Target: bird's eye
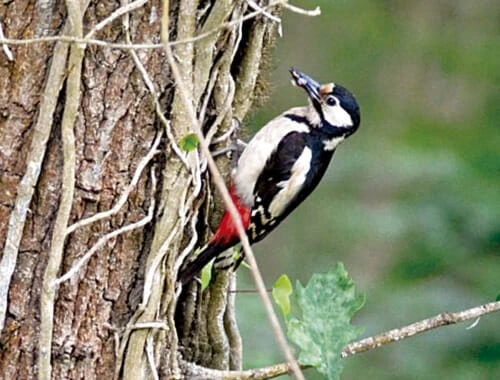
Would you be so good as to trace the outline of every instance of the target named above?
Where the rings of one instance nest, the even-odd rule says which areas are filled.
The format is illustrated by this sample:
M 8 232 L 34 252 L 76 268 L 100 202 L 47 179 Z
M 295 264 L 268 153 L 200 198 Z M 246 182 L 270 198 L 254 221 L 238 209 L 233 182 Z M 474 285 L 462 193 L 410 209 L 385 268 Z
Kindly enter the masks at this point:
M 326 98 L 326 102 L 328 106 L 335 106 L 337 103 L 337 99 L 333 96 L 331 95 Z

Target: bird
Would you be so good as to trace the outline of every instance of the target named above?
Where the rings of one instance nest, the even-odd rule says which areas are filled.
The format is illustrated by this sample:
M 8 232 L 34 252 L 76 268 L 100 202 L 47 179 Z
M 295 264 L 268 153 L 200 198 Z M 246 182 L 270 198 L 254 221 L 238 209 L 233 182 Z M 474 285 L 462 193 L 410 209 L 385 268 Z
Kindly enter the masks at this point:
M 269 122 L 256 133 L 243 150 L 231 175 L 230 196 L 237 209 L 251 245 L 265 238 L 273 230 L 300 204 L 307 198 L 318 185 L 331 161 L 336 148 L 359 129 L 360 121 L 360 108 L 353 94 L 343 86 L 335 83 L 321 84 L 295 68 L 290 68 L 292 84 L 306 91 L 308 102 L 307 106 L 291 108 Z M 188 283 L 214 258 L 221 256 L 223 252 L 239 243 L 240 239 L 237 230 L 230 213 L 226 211 L 214 235 L 193 261 L 189 262 L 179 273 L 178 280 L 183 285 Z

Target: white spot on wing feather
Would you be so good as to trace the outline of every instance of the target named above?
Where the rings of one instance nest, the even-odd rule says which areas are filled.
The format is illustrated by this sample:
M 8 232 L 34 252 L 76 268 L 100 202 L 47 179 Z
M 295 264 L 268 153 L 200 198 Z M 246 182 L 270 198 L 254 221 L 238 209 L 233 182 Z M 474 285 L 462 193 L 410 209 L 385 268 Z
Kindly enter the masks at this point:
M 283 181 L 280 181 L 277 185 L 278 187 L 285 188 L 287 186 L 288 186 L 289 181 L 287 180 Z
M 312 156 L 311 148 L 305 147 L 303 151 L 293 166 L 291 172 L 291 176 L 288 181 L 283 181 L 280 184 L 286 185 L 274 197 L 269 207 L 269 211 L 273 217 L 278 217 L 283 213 L 287 205 L 293 200 L 300 190 L 305 181 L 310 168 Z

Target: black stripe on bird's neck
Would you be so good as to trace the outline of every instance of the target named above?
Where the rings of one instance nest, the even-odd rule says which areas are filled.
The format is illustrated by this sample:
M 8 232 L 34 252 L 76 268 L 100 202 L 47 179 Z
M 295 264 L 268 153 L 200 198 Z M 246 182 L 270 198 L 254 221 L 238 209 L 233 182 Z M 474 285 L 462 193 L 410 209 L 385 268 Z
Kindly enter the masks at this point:
M 285 114 L 284 117 L 297 123 L 304 124 L 305 124 L 310 128 L 312 128 L 313 127 L 309 120 L 305 116 L 301 116 L 294 114 Z
M 325 137 L 330 138 L 342 137 L 346 138 L 356 131 L 356 128 L 350 127 L 341 127 L 333 125 L 323 120 L 321 127 L 319 128 L 321 132 Z

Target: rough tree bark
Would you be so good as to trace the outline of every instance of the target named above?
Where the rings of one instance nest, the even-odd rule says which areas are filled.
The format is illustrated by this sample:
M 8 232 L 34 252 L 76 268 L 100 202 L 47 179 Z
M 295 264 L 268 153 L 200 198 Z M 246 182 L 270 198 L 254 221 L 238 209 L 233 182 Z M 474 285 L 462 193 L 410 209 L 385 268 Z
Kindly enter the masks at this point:
M 162 47 L 132 51 L 123 47 L 55 41 L 11 46 L 14 59 L 10 62 L 0 50 L 0 245 L 3 249 L 0 264 L 0 367 L 3 378 L 125 378 L 134 379 L 183 377 L 183 359 L 218 369 L 239 369 L 241 351 L 227 286 L 235 284 L 226 273 L 217 274 L 210 289 L 202 294 L 195 283 L 180 298 L 175 288 L 176 273 L 193 249 L 203 244 L 220 216 L 221 205 L 212 197 L 205 160 L 196 150 L 188 153 L 178 148 L 179 141 L 192 131 Z M 90 37 L 110 42 L 155 44 L 161 42 L 162 27 L 169 26 L 168 33 L 163 33 L 163 41 L 180 42 L 204 34 L 201 40 L 174 44 L 173 51 L 208 140 L 214 141 L 228 130 L 234 117 L 242 121 L 262 89 L 260 77 L 277 25 L 261 14 L 237 23 L 240 18 L 253 12 L 246 1 L 214 0 L 171 0 L 167 19 L 162 11 L 169 1 L 136 1 L 137 7 L 96 29 L 97 25 L 126 3 L 107 1 L 44 1 L 20 0 L 4 2 L 0 9 L 0 20 L 6 38 L 24 39 L 51 36 Z M 228 159 L 220 158 L 220 168 L 227 177 L 229 170 Z M 264 0 L 257 2 L 271 12 L 279 11 Z M 220 148 L 229 142 L 222 140 L 213 147 Z M 98 214 L 114 208 L 119 211 Z

